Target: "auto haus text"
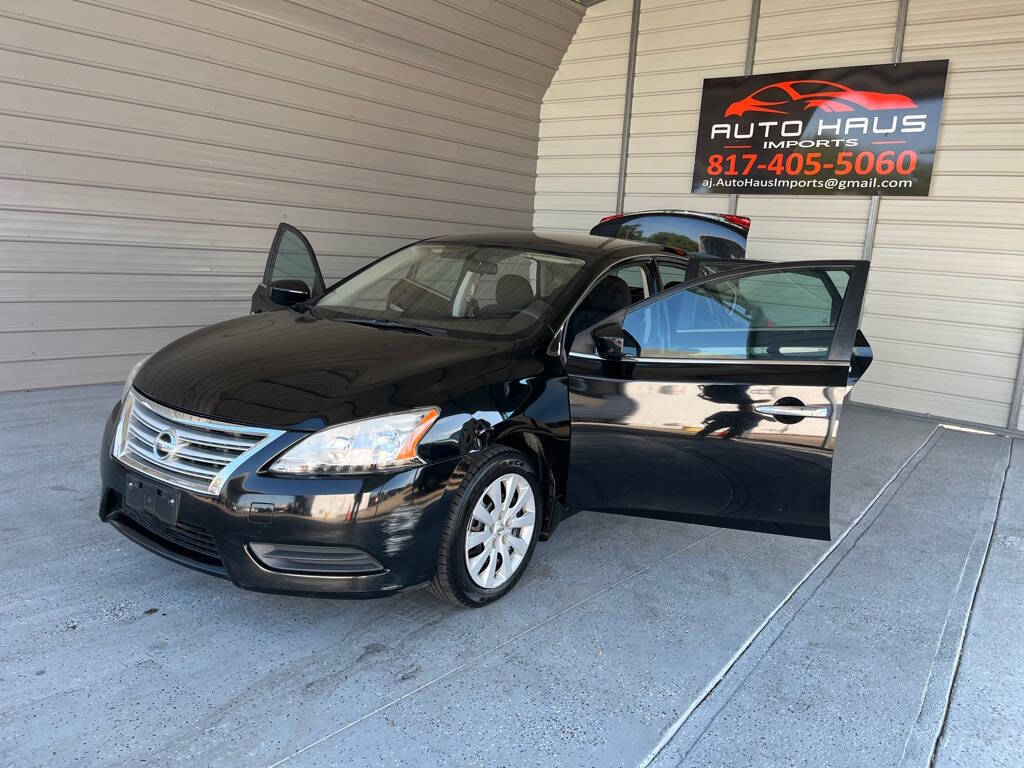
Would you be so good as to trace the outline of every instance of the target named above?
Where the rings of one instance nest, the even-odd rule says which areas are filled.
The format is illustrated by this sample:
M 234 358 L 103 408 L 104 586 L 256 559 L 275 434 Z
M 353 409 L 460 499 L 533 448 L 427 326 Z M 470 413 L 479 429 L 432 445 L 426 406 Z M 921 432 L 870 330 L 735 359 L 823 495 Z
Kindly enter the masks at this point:
M 754 138 L 763 139 L 763 147 L 773 149 L 827 147 L 858 147 L 861 139 L 884 136 L 889 138 L 903 134 L 923 133 L 927 128 L 927 114 L 896 115 L 891 114 L 871 117 L 851 117 L 847 118 L 824 116 L 809 121 L 797 120 L 764 120 L 743 125 L 731 123 L 716 123 L 711 126 L 711 139 L 728 141 L 749 140 Z

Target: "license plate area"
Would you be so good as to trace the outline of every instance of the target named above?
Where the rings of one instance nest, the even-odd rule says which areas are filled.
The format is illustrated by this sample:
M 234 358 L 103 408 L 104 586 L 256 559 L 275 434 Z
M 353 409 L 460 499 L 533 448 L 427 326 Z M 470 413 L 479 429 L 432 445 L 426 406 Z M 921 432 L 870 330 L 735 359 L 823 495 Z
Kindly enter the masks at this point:
M 180 504 L 180 491 L 172 489 L 168 487 L 138 476 L 129 474 L 126 479 L 125 505 L 132 509 L 151 514 L 166 524 L 176 526 Z

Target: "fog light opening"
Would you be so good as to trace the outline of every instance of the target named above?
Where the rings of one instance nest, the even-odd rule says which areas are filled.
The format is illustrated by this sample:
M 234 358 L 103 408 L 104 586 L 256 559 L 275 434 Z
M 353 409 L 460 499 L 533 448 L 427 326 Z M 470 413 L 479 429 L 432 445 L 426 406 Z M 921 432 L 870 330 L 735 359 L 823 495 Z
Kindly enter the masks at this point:
M 269 570 L 304 575 L 346 576 L 379 573 L 385 570 L 381 563 L 371 555 L 354 547 L 338 546 L 281 544 L 250 542 L 249 549 L 256 562 Z

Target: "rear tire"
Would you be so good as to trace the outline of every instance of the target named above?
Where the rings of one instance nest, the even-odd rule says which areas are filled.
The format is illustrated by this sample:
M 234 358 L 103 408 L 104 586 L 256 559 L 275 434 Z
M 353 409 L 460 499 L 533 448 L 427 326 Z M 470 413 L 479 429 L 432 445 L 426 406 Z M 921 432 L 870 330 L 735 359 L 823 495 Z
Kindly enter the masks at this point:
M 442 533 L 435 573 L 429 589 L 438 597 L 468 607 L 480 607 L 498 599 L 511 590 L 525 571 L 536 544 L 543 515 L 543 500 L 536 472 L 525 454 L 510 448 L 496 445 L 468 459 L 464 477 L 454 496 Z

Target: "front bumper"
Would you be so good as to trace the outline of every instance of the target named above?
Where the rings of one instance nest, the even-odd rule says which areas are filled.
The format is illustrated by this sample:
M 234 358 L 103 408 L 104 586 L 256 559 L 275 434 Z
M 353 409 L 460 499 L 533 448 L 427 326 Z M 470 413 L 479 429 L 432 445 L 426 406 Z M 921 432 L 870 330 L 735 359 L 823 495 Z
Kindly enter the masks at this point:
M 127 468 L 110 455 L 119 406 L 107 420 L 101 452 L 102 491 L 99 516 L 126 536 L 159 555 L 185 566 L 231 580 L 237 586 L 257 591 L 318 596 L 377 597 L 427 583 L 433 575 L 443 524 L 457 483 L 459 459 L 450 459 L 396 473 L 332 478 L 289 478 L 260 475 L 257 470 L 281 448 L 278 444 L 256 453 L 237 469 L 216 498 L 181 490 L 176 525 L 171 526 L 125 506 L 126 476 L 141 473 Z M 248 545 L 253 542 L 280 544 L 349 546 L 370 554 L 383 566 L 379 570 L 355 575 L 320 575 L 271 570 L 258 562 Z M 299 433 L 281 439 L 299 439 Z

